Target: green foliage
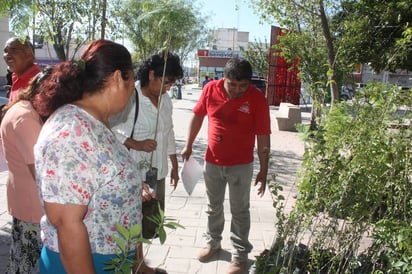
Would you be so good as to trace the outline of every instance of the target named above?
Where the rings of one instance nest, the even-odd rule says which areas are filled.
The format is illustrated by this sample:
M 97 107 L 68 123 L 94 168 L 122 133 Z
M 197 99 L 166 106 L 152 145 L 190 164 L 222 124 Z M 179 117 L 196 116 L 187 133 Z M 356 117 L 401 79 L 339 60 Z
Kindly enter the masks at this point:
M 27 37 L 25 36 L 43 38 L 46 43 L 52 45 L 57 56 L 61 61 L 72 59 L 81 47 L 89 41 L 102 37 L 96 35 L 96 31 L 101 31 L 108 21 L 107 17 L 110 17 L 110 9 L 114 9 L 113 5 L 103 5 L 108 0 L 96 0 L 92 1 L 84 0 L 80 0 L 76 1 L 76 5 L 69 1 L 48 1 L 44 0 L 28 1 L 14 1 L 10 0 L 6 3 L 10 19 L 11 30 L 16 36 Z M 103 18 L 103 10 L 106 11 L 106 17 Z
M 360 63 L 370 63 L 370 65 L 375 71 L 403 69 L 412 70 L 412 63 L 411 40 L 409 34 L 412 22 L 412 2 L 408 0 L 386 0 L 384 1 L 342 1 L 343 10 L 335 19 L 339 26 L 337 29 L 337 35 L 342 36 L 342 56 L 347 59 Z
M 412 273 L 412 229 L 410 222 L 398 221 L 400 220 L 383 219 L 376 224 L 376 228 L 374 231 L 373 237 L 376 242 L 370 249 L 370 254 L 385 247 L 384 252 L 382 252 L 381 257 L 390 268 L 392 273 Z
M 356 93 L 354 101 L 338 103 L 330 112 L 325 112 L 319 121 L 319 129 L 313 132 L 303 125 L 299 127 L 305 139 L 306 149 L 300 175 L 298 179 L 298 193 L 297 207 L 289 213 L 285 213 L 278 203 L 274 204 L 278 218 L 276 237 L 271 249 L 263 252 L 256 260 L 256 273 L 412 273 L 412 190 L 410 186 L 412 182 L 411 131 L 411 114 L 412 98 L 410 91 L 380 84 L 372 84 Z M 279 196 L 277 184 L 270 184 L 273 194 Z M 366 245 L 365 237 L 367 236 L 370 243 Z
M 254 43 L 250 43 L 248 48 L 244 50 L 240 49 L 243 55 L 251 64 L 254 69 L 254 71 L 257 75 L 267 79 L 268 69 L 268 58 L 269 46 L 266 40 L 264 42 L 255 40 L 255 42 Z
M 112 271 L 117 274 L 129 274 L 131 271 L 133 265 L 137 263 L 134 258 L 133 260 L 134 254 L 130 254 L 130 250 L 134 250 L 136 248 L 136 244 L 144 242 L 149 244 L 150 242 L 140 237 L 141 233 L 141 226 L 137 224 L 133 226 L 128 230 L 118 223 L 116 226 L 118 234 L 120 234 L 120 237 L 113 236 L 113 241 L 117 244 L 120 249 L 120 253 L 116 255 L 117 257 L 111 261 L 105 264 L 108 265 L 104 270 L 108 271 Z
M 379 85 L 374 85 L 362 90 L 351 104 L 344 102 L 338 105 L 326 116 L 321 120 L 318 131 L 314 132 L 305 155 L 305 160 L 302 167 L 302 180 L 299 186 L 299 190 L 301 194 L 298 205 L 304 209 L 314 213 L 324 211 L 333 216 L 355 220 L 372 221 L 387 216 L 394 218 L 407 219 L 411 218 L 411 205 L 403 202 L 412 199 L 412 192 L 407 190 L 411 168 L 410 147 L 411 128 L 403 125 L 409 123 L 410 118 L 402 112 L 409 113 L 405 106 L 410 106 L 412 102 L 408 92 L 403 92 L 395 87 L 391 88 Z
M 133 256 L 135 255 L 132 251 L 136 249 L 136 245 L 139 243 L 151 244 L 150 240 L 146 239 L 141 236 L 141 225 L 138 224 L 131 227 L 129 230 L 120 224 L 116 225 L 117 230 L 116 230 L 120 237 L 116 236 L 113 236 L 113 240 L 118 246 L 120 250 L 120 253 L 116 255 L 117 257 L 111 261 L 106 263 L 107 267 L 104 269 L 107 271 L 112 271 L 117 274 L 129 274 L 133 266 L 142 263 L 136 261 Z M 157 225 L 156 232 L 159 237 L 160 243 L 164 244 L 167 235 L 165 228 L 173 229 L 184 228 L 184 227 L 171 218 L 165 217 L 164 212 L 161 208 L 160 203 L 158 203 L 159 211 L 159 215 L 148 216 L 149 219 Z
M 156 224 L 157 228 L 156 229 L 156 233 L 159 237 L 160 243 L 162 244 L 165 242 L 166 238 L 166 232 L 165 228 L 175 229 L 180 228 L 184 228 L 183 226 L 178 223 L 173 220 L 175 219 L 169 218 L 164 216 L 164 212 L 161 208 L 159 202 L 158 205 L 159 209 L 159 213 L 158 215 L 148 216 L 149 220 Z
M 171 52 L 178 53 L 183 62 L 188 54 L 199 46 L 206 42 L 207 34 L 207 29 L 205 29 L 205 18 L 200 16 L 197 11 L 199 9 L 190 1 L 182 0 L 178 1 L 172 0 L 164 0 L 160 1 L 148 0 L 129 0 L 123 1 L 115 15 L 118 19 L 125 35 L 131 42 L 135 50 L 135 57 L 136 61 L 144 60 L 149 55 L 159 51 L 167 37 L 171 36 L 170 47 Z

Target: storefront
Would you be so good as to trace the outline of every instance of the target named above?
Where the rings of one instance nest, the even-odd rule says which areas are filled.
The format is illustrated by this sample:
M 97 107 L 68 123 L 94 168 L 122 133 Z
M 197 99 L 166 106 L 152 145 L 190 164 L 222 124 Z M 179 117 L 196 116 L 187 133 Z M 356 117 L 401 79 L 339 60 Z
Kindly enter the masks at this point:
M 224 67 L 227 61 L 233 57 L 242 57 L 240 51 L 222 50 L 218 50 L 198 49 L 199 67 L 198 82 L 200 86 L 207 76 L 212 79 L 219 79 L 223 77 Z

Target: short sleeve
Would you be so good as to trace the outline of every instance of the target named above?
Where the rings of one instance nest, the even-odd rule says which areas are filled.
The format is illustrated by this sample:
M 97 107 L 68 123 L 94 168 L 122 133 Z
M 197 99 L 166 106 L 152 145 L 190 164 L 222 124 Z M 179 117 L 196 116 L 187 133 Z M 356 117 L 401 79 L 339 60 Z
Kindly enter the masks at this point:
M 210 91 L 210 85 L 206 87 L 205 87 L 202 92 L 198 100 L 198 101 L 193 109 L 194 114 L 195 114 L 202 117 L 207 115 L 207 111 L 206 100 L 208 96 L 207 95 Z
M 19 151 L 24 160 L 25 164 L 34 164 L 34 158 L 33 149 L 42 126 L 40 120 L 38 116 L 37 117 L 28 111 L 27 113 L 19 118 L 15 123 L 14 128 L 16 139 L 16 147 Z
M 257 104 L 255 109 L 256 113 L 255 118 L 255 124 L 256 126 L 255 130 L 257 135 L 267 135 L 271 134 L 270 115 L 269 106 L 266 100 L 261 94 L 256 94 L 258 95 L 257 97 L 261 100 L 257 100 Z

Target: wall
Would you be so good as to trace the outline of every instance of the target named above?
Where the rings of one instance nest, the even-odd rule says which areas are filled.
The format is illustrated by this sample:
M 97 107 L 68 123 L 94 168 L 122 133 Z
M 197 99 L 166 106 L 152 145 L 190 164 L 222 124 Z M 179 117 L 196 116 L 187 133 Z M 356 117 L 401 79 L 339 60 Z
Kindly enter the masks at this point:
M 235 51 L 239 51 L 241 47 L 245 49 L 248 47 L 249 39 L 249 32 L 238 31 L 237 29 L 231 28 L 221 28 L 212 31 L 212 35 L 213 39 L 212 45 L 210 45 L 210 49 L 214 47 L 218 50 L 234 49 Z
M 385 71 L 378 73 L 374 72 L 367 64 L 363 64 L 360 69 L 358 80 L 360 80 L 361 84 L 366 84 L 370 81 L 374 81 L 387 82 L 391 84 L 400 86 L 405 87 L 412 87 L 412 73 L 405 70 L 399 70 L 392 72 Z

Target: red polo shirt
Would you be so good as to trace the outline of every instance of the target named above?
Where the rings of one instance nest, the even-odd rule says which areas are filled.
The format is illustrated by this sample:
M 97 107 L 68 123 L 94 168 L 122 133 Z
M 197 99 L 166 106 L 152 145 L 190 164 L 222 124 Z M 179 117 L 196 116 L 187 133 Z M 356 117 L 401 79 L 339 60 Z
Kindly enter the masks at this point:
M 202 116 L 208 116 L 208 146 L 205 157 L 206 161 L 217 165 L 226 166 L 245 164 L 252 162 L 256 135 L 268 135 L 271 133 L 270 128 L 270 120 L 269 107 L 263 94 L 251 84 L 243 97 L 233 99 L 229 98 L 223 86 L 223 79 L 219 80 L 210 82 L 203 90 L 198 102 L 192 111 L 197 115 Z
M 40 68 L 37 64 L 33 64 L 27 71 L 23 73 L 20 77 L 15 73 L 12 74 L 12 87 L 10 92 L 9 101 L 14 101 L 21 89 L 22 90 L 23 90 L 28 87 L 31 80 L 33 78 L 40 72 Z

